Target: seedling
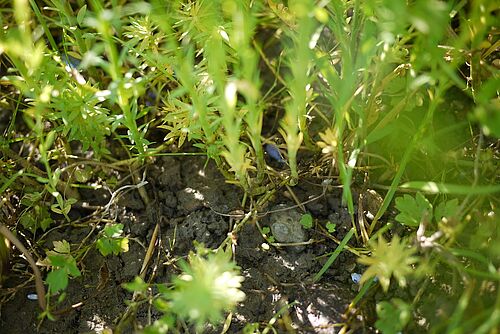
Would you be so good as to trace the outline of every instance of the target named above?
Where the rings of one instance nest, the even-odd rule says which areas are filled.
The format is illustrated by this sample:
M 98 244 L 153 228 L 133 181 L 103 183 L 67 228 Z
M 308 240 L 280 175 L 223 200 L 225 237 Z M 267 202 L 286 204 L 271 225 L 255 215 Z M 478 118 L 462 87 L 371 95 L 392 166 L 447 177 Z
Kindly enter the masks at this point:
M 43 261 L 51 267 L 51 271 L 47 276 L 46 281 L 49 287 L 49 294 L 55 294 L 66 289 L 70 277 L 74 278 L 79 277 L 81 273 L 76 265 L 76 261 L 71 254 L 69 243 L 65 240 L 60 241 L 54 241 L 54 249 L 47 252 L 47 258 Z
M 313 219 L 311 215 L 309 214 L 305 214 L 301 216 L 300 223 L 304 229 L 311 229 L 313 226 Z
M 104 229 L 101 237 L 97 240 L 96 245 L 97 248 L 101 253 L 104 256 L 111 254 L 117 255 L 123 252 L 127 252 L 129 249 L 129 242 L 128 238 L 122 236 L 123 232 L 123 224 L 115 224 L 113 225 L 107 225 Z
M 336 229 L 336 224 L 329 221 L 328 221 L 325 226 L 327 230 L 330 234 L 334 233 Z

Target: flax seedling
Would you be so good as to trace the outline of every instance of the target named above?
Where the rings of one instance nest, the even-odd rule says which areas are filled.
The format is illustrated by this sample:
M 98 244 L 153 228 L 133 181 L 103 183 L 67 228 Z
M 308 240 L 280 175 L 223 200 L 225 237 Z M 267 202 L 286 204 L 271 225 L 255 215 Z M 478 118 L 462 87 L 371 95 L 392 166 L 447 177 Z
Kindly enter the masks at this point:
M 116 10 L 103 9 L 102 4 L 97 1 L 92 1 L 93 7 L 96 13 L 96 17 L 88 17 L 85 21 L 86 25 L 97 30 L 102 38 L 106 55 L 110 61 L 99 60 L 100 64 L 107 72 L 110 76 L 112 80 L 107 90 L 102 92 L 101 96 L 105 98 L 109 97 L 113 102 L 117 103 L 121 111 L 121 115 L 117 116 L 114 123 L 115 128 L 119 125 L 123 125 L 127 128 L 128 132 L 127 136 L 133 147 L 138 154 L 139 160 L 142 161 L 147 154 L 150 143 L 145 137 L 147 130 L 147 125 L 138 126 L 137 121 L 142 115 L 138 107 L 137 99 L 144 94 L 144 79 L 140 77 L 136 78 L 133 77 L 134 71 L 128 71 L 124 76 L 122 73 L 123 56 L 119 54 L 116 44 L 113 38 L 114 30 L 121 30 L 118 24 L 120 17 Z
M 296 17 L 297 25 L 291 36 L 294 42 L 293 50 L 288 60 L 291 74 L 286 80 L 291 99 L 285 106 L 285 116 L 281 123 L 281 133 L 286 142 L 288 151 L 288 160 L 291 172 L 290 184 L 295 185 L 298 181 L 297 158 L 297 153 L 302 143 L 304 136 L 308 139 L 306 124 L 307 108 L 309 97 L 311 93 L 311 77 L 310 77 L 312 53 L 311 49 L 315 46 L 313 35 L 317 25 L 315 18 L 311 16 L 310 8 L 314 8 L 314 3 L 309 0 L 296 1 L 291 9 L 291 13 Z
M 263 112 L 262 107 L 258 100 L 260 96 L 259 92 L 261 85 L 258 69 L 258 55 L 251 45 L 256 23 L 255 14 L 255 4 L 249 5 L 240 0 L 233 2 L 226 2 L 228 12 L 232 13 L 232 28 L 229 35 L 229 40 L 231 47 L 235 50 L 235 54 L 239 56 L 239 60 L 236 64 L 235 73 L 238 91 L 244 96 L 245 100 L 240 109 L 244 112 L 244 121 L 246 125 L 246 133 L 251 142 L 255 155 L 257 171 L 257 176 L 255 182 L 258 186 L 263 181 L 265 168 L 264 154 L 262 148 L 261 135 L 263 116 Z

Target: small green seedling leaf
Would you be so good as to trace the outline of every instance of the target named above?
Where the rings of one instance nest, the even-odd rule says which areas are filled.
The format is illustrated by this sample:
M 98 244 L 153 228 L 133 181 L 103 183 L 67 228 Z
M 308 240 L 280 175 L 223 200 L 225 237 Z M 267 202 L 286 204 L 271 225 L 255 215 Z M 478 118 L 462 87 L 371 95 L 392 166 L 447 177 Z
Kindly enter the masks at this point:
M 336 225 L 335 223 L 331 223 L 329 220 L 326 224 L 326 228 L 329 233 L 334 233 L 336 229 Z
M 266 241 L 270 243 L 274 243 L 275 241 L 275 240 L 274 236 L 270 235 L 271 232 L 270 227 L 266 226 L 264 226 L 263 228 L 262 226 L 261 232 L 263 236 L 266 240 Z
M 311 229 L 313 226 L 313 219 L 311 215 L 309 214 L 305 214 L 301 216 L 300 222 L 304 229 Z
M 118 254 L 123 252 L 127 252 L 129 248 L 129 240 L 125 237 L 121 237 L 123 230 L 123 224 L 116 224 L 112 225 L 109 225 L 105 227 L 103 232 L 103 236 L 96 241 L 96 246 L 103 256 L 106 256 L 110 254 L 118 255 Z
M 86 183 L 92 176 L 92 168 L 91 170 L 90 166 L 86 166 L 83 168 L 76 168 L 74 172 L 75 179 L 79 182 L 82 183 Z
M 426 216 L 430 217 L 432 213 L 432 204 L 418 191 L 415 198 L 407 194 L 402 197 L 396 198 L 396 207 L 400 212 L 395 219 L 402 224 L 413 227 L 418 227 L 420 223 Z

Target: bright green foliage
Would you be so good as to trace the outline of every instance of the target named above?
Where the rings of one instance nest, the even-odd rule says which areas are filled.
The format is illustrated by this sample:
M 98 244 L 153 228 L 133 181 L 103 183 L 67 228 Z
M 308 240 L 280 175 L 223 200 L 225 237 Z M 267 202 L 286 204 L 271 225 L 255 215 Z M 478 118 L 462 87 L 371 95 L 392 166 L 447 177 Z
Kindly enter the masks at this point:
M 49 287 L 49 292 L 53 294 L 57 293 L 59 291 L 66 289 L 69 277 L 79 277 L 81 274 L 76 264 L 76 261 L 70 252 L 70 245 L 66 240 L 54 242 L 54 251 L 47 251 L 47 257 L 46 261 L 52 268 L 51 272 L 47 276 L 46 281 Z
M 118 255 L 118 254 L 123 252 L 127 252 L 129 248 L 129 241 L 127 237 L 122 237 L 123 229 L 123 224 L 114 224 L 112 225 L 108 225 L 104 228 L 102 237 L 99 238 L 96 243 L 96 246 L 103 256 L 106 256 L 110 254 Z
M 430 220 L 432 216 L 432 205 L 419 191 L 415 198 L 411 196 L 406 194 L 402 197 L 396 198 L 396 208 L 401 212 L 396 216 L 396 220 L 405 225 L 413 227 L 417 227 L 425 219 Z
M 360 282 L 362 284 L 371 278 L 377 277 L 384 291 L 388 290 L 390 284 L 391 278 L 395 278 L 398 283 L 401 287 L 405 287 L 408 277 L 413 274 L 414 270 L 413 266 L 418 262 L 418 258 L 414 255 L 416 250 L 407 244 L 406 240 L 395 235 L 389 243 L 381 236 L 378 237 L 378 241 L 371 244 L 372 250 L 371 256 L 362 255 L 358 261 L 362 264 L 369 266 L 362 276 Z
M 285 116 L 281 123 L 282 130 L 282 134 L 287 144 L 288 152 L 288 159 L 291 171 L 291 177 L 290 184 L 294 185 L 298 182 L 297 159 L 297 153 L 305 134 L 307 137 L 306 123 L 307 105 L 312 93 L 310 85 L 311 81 L 310 72 L 312 56 L 312 50 L 314 47 L 314 34 L 318 24 L 317 20 L 310 13 L 310 9 L 314 7 L 313 1 L 309 0 L 299 0 L 291 3 L 289 13 L 294 20 L 295 29 L 292 29 L 289 33 L 293 41 L 293 46 L 291 53 L 288 58 L 291 74 L 287 79 L 288 89 L 292 100 L 285 107 L 286 111 Z
M 334 233 L 336 229 L 336 224 L 328 221 L 325 226 L 328 232 L 330 233 Z
M 222 317 L 222 312 L 232 310 L 236 305 L 244 299 L 245 295 L 240 289 L 243 278 L 238 273 L 238 268 L 230 260 L 230 254 L 222 252 L 212 253 L 200 247 L 196 253 L 191 252 L 188 258 L 189 263 L 181 263 L 183 273 L 175 278 L 173 282 L 174 286 L 173 291 L 167 296 L 171 303 L 171 310 L 181 317 L 190 320 L 200 328 L 208 321 L 214 323 L 220 321 Z
M 402 331 L 411 319 L 411 306 L 406 303 L 402 300 L 397 298 L 395 298 L 390 301 L 384 301 L 377 303 L 376 310 L 378 318 L 375 324 L 376 328 L 384 334 L 394 334 L 401 333 Z
M 313 226 L 313 219 L 311 215 L 309 214 L 305 214 L 301 216 L 300 222 L 304 229 L 311 229 Z
M 396 217 L 397 221 L 405 225 L 412 227 L 417 227 L 424 221 L 430 222 L 434 219 L 436 223 L 440 222 L 442 218 L 450 218 L 456 215 L 459 207 L 458 199 L 454 199 L 440 202 L 434 210 L 434 214 L 432 204 L 428 201 L 422 193 L 418 192 L 417 193 L 414 198 L 406 193 L 403 197 L 396 198 L 396 207 L 400 212 Z
M 270 227 L 266 226 L 264 226 L 263 228 L 262 226 L 261 232 L 264 237 L 268 242 L 273 243 L 275 242 L 275 240 L 274 236 L 270 235 L 271 234 L 271 230 Z
M 406 240 L 414 240 L 415 227 L 428 228 L 417 240 L 425 250 L 425 270 L 431 272 L 432 284 L 452 284 L 448 300 L 459 301 L 453 314 L 442 313 L 450 320 L 429 322 L 429 329 L 435 332 L 485 332 L 498 326 L 500 297 L 494 300 L 492 291 L 498 292 L 499 225 L 498 221 L 498 146 L 494 141 L 500 136 L 497 13 L 499 7 L 494 0 L 458 1 L 420 0 L 410 1 L 214 0 L 92 1 L 88 2 L 45 1 L 51 6 L 41 7 L 37 1 L 16 0 L 3 9 L 0 48 L 4 73 L 0 95 L 0 110 L 13 109 L 10 123 L 0 142 L 0 202 L 7 206 L 11 195 L 22 199 L 17 225 L 37 235 L 38 229 L 46 231 L 61 217 L 70 222 L 70 212 L 78 197 L 71 194 L 75 180 L 86 187 L 92 176 L 88 171 L 64 167 L 85 156 L 106 163 L 115 159 L 111 151 L 125 153 L 140 162 L 175 145 L 179 151 L 190 145 L 214 161 L 229 182 L 240 185 L 247 195 L 244 209 L 266 207 L 267 195 L 285 184 L 294 185 L 311 176 L 338 178 L 354 226 L 356 215 L 351 185 L 365 180 L 389 189 L 366 234 L 375 236 L 386 211 L 394 205 L 399 211 L 396 221 L 412 228 L 407 239 L 396 237 L 389 243 L 380 236 L 370 257 L 363 256 L 360 261 L 369 265 L 363 280 L 378 277 L 385 291 L 393 277 L 404 286 L 418 258 Z M 240 279 L 228 258 L 200 251 L 190 255 L 190 263 L 183 266 L 185 273 L 176 279 L 173 293 L 166 287 L 152 303 L 166 315 L 145 331 L 165 332 L 176 327 L 174 312 L 200 325 L 241 300 L 238 291 Z M 67 242 L 61 242 L 45 261 L 51 268 L 47 278 L 51 292 L 61 291 L 79 272 Z M 409 307 L 401 301 L 379 302 L 377 328 L 386 333 L 398 332 L 408 321 Z M 121 224 L 105 226 L 95 245 L 103 255 L 118 254 L 129 249 Z M 276 171 L 265 164 L 262 143 L 286 144 L 288 165 Z M 315 279 L 317 281 L 345 248 L 356 230 L 351 230 Z M 433 299 L 442 297 L 427 290 L 419 295 L 434 313 Z M 137 280 L 127 288 L 144 294 L 148 285 Z M 35 154 L 15 158 L 17 142 Z M 421 192 L 393 199 L 399 190 L 409 188 Z M 313 218 L 306 214 L 300 220 L 305 229 L 313 226 Z M 267 226 L 261 232 L 269 243 L 275 242 Z M 465 196 L 443 201 L 444 194 Z M 471 295 L 484 297 L 480 303 L 471 302 Z M 328 222 L 325 228 L 333 234 L 336 225 Z M 437 195 L 435 201 L 427 200 L 422 193 Z M 231 283 L 217 285 L 226 275 Z M 166 143 L 154 143 L 159 133 Z M 320 148 L 323 154 L 320 158 L 311 154 Z

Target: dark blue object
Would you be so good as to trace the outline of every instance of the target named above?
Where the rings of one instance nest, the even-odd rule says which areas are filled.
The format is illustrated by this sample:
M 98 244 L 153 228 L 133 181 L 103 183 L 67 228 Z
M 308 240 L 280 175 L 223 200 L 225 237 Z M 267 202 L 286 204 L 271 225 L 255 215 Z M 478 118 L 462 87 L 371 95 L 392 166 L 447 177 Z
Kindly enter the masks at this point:
M 80 65 L 81 61 L 76 58 L 75 58 L 64 53 L 62 55 L 61 53 L 61 58 L 64 63 L 72 69 L 78 69 L 79 65 Z
M 285 163 L 285 161 L 282 156 L 279 150 L 275 145 L 271 144 L 265 144 L 264 147 L 265 150 L 268 155 L 273 159 L 279 162 L 280 163 Z

